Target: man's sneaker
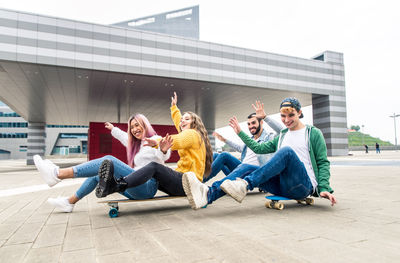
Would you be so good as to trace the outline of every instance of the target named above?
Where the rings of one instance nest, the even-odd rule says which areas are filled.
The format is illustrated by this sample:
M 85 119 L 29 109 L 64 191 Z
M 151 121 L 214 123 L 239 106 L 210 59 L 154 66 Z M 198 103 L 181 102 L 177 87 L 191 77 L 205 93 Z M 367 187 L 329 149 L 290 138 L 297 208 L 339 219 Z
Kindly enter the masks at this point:
M 67 197 L 60 197 L 56 198 L 49 198 L 47 202 L 54 206 L 58 209 L 64 212 L 68 213 L 72 212 L 73 208 L 74 208 L 74 204 L 70 204 Z
M 242 201 L 245 197 L 247 193 L 247 190 L 248 182 L 240 178 L 236 178 L 236 180 L 235 181 L 229 180 L 225 180 L 220 186 L 220 187 L 225 193 L 229 195 L 233 198 L 238 202 L 241 203 Z
M 127 184 L 122 178 L 117 181 L 114 178 L 114 173 L 113 164 L 111 160 L 104 160 L 101 165 L 99 169 L 98 176 L 99 174 L 99 182 L 96 189 L 96 195 L 99 199 L 115 192 L 123 192 L 127 188 Z
M 48 185 L 50 187 L 54 186 L 56 184 L 61 181 L 57 176 L 59 171 L 59 167 L 57 166 L 49 160 L 42 160 L 42 158 L 38 155 L 34 155 L 33 158 L 35 165 L 43 179 Z
M 196 175 L 192 172 L 188 172 L 183 174 L 182 178 L 182 182 L 183 188 L 187 196 L 189 202 L 192 208 L 192 209 L 196 210 L 201 208 L 207 205 L 208 203 L 207 194 L 209 189 L 208 186 L 202 183 L 197 179 Z

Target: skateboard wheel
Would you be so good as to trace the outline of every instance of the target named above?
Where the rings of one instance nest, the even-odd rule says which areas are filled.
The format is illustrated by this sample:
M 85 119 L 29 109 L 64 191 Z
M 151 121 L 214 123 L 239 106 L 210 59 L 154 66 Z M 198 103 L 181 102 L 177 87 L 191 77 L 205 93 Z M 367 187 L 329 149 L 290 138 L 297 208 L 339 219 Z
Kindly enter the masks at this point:
M 306 198 L 305 201 L 307 205 L 313 205 L 314 203 L 314 199 L 312 198 Z
M 296 200 L 298 204 L 301 204 L 302 202 L 302 200 Z
M 265 206 L 267 208 L 273 208 L 271 206 L 271 202 L 270 201 L 266 201 Z
M 282 210 L 284 208 L 284 204 L 282 203 L 276 203 L 275 205 L 275 209 L 280 210 Z
M 117 208 L 111 208 L 109 212 L 109 217 L 112 218 L 118 217 L 118 215 L 119 213 Z

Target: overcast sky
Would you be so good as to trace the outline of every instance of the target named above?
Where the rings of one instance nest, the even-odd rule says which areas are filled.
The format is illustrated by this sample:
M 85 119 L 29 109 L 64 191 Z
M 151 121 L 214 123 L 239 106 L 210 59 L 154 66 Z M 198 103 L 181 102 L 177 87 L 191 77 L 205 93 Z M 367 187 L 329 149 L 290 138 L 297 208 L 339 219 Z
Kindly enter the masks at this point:
M 326 0 L 258 0 L 254 1 L 200 0 L 115 0 L 111 1 L 97 0 L 0 0 L 0 8 L 10 9 L 63 18 L 102 24 L 109 24 L 200 4 L 200 40 L 304 58 L 309 58 L 326 50 L 330 50 L 344 53 L 348 125 L 364 125 L 364 132 L 394 143 L 394 127 L 393 118 L 388 117 L 394 113 L 400 114 L 400 83 L 399 78 L 400 48 L 400 28 L 399 1 L 345 0 L 330 1 Z

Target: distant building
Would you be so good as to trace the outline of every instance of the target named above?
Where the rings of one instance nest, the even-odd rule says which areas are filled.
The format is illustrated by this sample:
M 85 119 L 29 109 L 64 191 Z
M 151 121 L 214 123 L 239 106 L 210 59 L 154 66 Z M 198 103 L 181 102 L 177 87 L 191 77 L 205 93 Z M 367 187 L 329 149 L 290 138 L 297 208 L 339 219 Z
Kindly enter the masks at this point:
M 27 153 L 28 141 L 32 139 L 28 139 L 28 123 L 19 115 L 2 102 L 0 102 L 0 159 L 27 159 Z M 72 125 L 46 125 L 45 150 L 45 155 L 58 155 L 81 154 L 87 154 L 87 137 L 88 127 L 86 126 Z
M 184 37 L 188 38 L 199 39 L 199 5 L 190 7 L 158 14 L 130 20 L 112 24 L 114 26 L 122 27 L 132 29 L 141 30 L 171 35 Z

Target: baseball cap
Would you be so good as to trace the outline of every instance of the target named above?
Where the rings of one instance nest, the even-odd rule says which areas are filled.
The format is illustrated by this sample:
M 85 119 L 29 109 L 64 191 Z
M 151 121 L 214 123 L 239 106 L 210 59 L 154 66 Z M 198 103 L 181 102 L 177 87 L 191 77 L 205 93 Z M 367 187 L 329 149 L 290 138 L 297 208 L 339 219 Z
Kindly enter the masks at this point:
M 285 107 L 289 107 L 293 108 L 297 111 L 300 111 L 301 107 L 301 105 L 298 99 L 294 97 L 288 97 L 283 100 L 280 105 L 280 109 Z M 303 114 L 302 112 L 299 118 L 304 118 Z

